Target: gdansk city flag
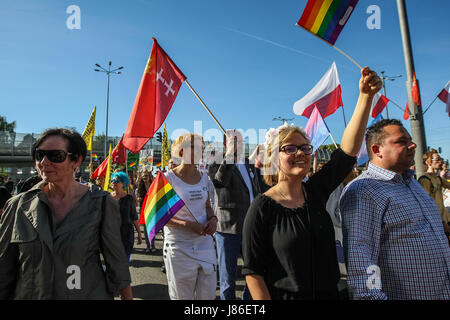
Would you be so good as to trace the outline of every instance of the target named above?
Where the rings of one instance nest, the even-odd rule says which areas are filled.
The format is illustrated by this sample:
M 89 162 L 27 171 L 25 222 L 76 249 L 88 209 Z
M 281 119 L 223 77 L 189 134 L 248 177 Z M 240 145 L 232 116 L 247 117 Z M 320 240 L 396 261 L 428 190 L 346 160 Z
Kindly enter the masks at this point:
M 163 123 L 175 100 L 181 86 L 183 82 L 186 78 L 162 48 L 158 45 L 157 40 L 153 38 L 153 47 L 144 72 L 124 136 L 123 143 L 126 148 L 134 153 L 138 153 L 159 128 Z

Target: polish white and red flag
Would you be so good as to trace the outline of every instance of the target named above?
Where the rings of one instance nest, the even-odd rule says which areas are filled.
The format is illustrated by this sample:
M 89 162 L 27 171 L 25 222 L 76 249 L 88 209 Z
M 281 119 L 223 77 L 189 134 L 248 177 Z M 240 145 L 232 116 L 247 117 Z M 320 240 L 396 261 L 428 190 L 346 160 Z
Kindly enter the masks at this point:
M 378 92 L 377 92 L 374 97 L 372 103 L 372 108 L 371 106 L 372 113 L 371 113 L 373 118 L 376 118 L 384 109 L 390 100 L 386 97 Z
M 441 92 L 439 93 L 438 98 L 443 102 L 446 104 L 446 111 L 450 118 L 450 81 L 449 81 Z
M 329 69 L 316 85 L 301 99 L 295 102 L 293 108 L 294 113 L 298 115 L 302 115 L 309 118 L 315 106 L 316 106 L 323 119 L 336 112 L 339 107 L 343 106 L 341 94 L 341 87 L 335 62 L 334 61 Z

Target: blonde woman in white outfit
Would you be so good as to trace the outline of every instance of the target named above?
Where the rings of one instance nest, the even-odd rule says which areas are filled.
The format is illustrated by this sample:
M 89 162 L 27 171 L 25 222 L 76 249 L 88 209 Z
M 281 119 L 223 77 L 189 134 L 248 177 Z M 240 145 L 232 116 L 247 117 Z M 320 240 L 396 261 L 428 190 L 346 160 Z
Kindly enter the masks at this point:
M 201 160 L 204 143 L 201 135 L 186 134 L 179 137 L 172 146 L 172 157 L 181 158 L 181 164 L 172 170 L 165 173 L 166 178 L 178 195 L 186 205 L 181 209 L 177 213 L 164 228 L 164 247 L 163 252 L 170 297 L 173 300 L 213 300 L 216 296 L 217 271 L 216 253 L 212 236 L 216 230 L 217 219 L 211 206 L 211 198 L 214 194 L 214 188 L 206 173 L 202 173 L 197 170 L 196 165 Z

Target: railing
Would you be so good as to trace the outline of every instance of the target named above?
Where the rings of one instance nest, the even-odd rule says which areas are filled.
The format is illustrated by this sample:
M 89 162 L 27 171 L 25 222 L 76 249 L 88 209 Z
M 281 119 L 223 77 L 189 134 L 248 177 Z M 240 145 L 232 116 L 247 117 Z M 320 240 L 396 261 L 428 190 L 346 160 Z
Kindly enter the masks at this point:
M 41 133 L 19 133 L 3 131 L 0 131 L 0 156 L 30 156 L 33 143 L 34 143 Z M 104 141 L 93 141 L 93 153 L 102 158 L 104 158 Z M 145 148 L 155 150 L 155 152 L 160 154 L 161 148 L 161 143 L 152 138 L 147 144 Z M 325 162 L 330 159 L 331 151 L 324 149 L 318 149 L 318 158 L 320 162 Z M 220 142 L 205 142 L 205 146 L 210 146 L 218 152 L 223 152 L 223 144 Z M 246 144 L 245 151 L 247 157 L 252 153 L 256 146 L 252 144 L 253 145 Z M 118 143 L 121 137 L 109 137 L 108 141 L 110 142 L 113 147 Z M 171 146 L 174 141 L 170 141 Z

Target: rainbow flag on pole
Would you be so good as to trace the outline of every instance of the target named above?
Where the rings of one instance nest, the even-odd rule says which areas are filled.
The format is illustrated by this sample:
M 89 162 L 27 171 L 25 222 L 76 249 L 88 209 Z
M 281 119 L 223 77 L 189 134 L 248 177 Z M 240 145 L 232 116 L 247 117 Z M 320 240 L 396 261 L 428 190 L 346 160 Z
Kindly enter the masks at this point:
M 151 242 L 154 237 L 164 226 L 185 204 L 181 198 L 176 193 L 165 177 L 163 173 L 159 172 L 148 190 L 142 205 L 139 224 L 145 224 L 147 229 L 149 242 Z
M 352 13 L 359 0 L 309 0 L 297 25 L 314 34 L 321 38 L 332 45 L 334 45 L 338 37 Z

